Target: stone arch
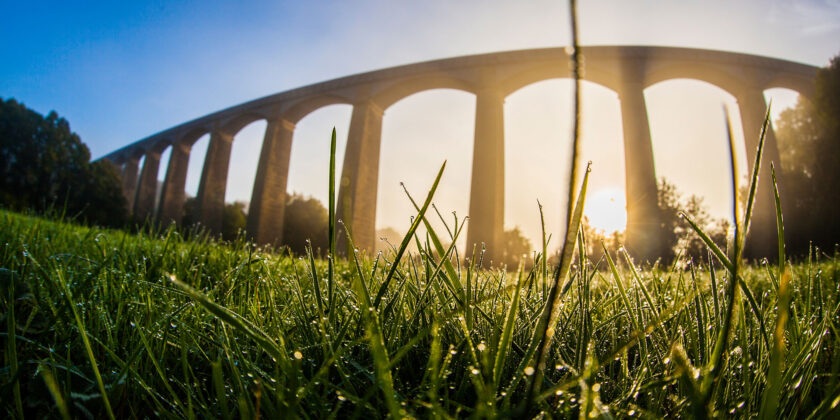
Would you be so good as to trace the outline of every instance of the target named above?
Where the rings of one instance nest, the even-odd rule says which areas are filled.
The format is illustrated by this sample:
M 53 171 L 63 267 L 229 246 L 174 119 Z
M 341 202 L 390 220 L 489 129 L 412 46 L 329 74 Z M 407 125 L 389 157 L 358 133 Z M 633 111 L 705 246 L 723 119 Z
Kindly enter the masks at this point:
M 206 159 L 207 152 L 209 147 L 211 132 L 202 130 L 193 133 L 193 135 L 183 137 L 182 145 L 189 147 L 189 155 L 188 159 L 185 186 L 185 190 L 187 194 L 194 198 L 197 196 L 203 164 Z
M 547 232 L 555 238 L 562 237 L 565 226 L 572 125 L 572 105 L 570 97 L 574 81 L 568 78 L 550 78 L 522 87 L 507 97 L 505 103 L 505 156 L 506 172 L 505 214 L 536 214 L 535 197 L 543 204 Z M 589 192 L 596 193 L 600 189 L 621 190 L 619 209 L 624 209 L 623 194 L 625 187 L 623 133 L 621 123 L 621 104 L 614 90 L 594 81 L 584 80 L 582 84 L 583 101 L 582 142 L 579 151 L 579 165 L 585 165 L 588 160 L 593 160 L 593 171 L 590 175 Z M 506 217 L 506 229 L 518 226 L 527 237 L 538 239 L 541 235 L 540 219 L 536 217 L 517 219 Z M 549 186 L 522 185 L 514 177 L 529 179 L 555 179 Z M 560 244 L 552 240 L 552 248 Z M 531 150 L 541 150 L 535 155 Z M 593 207 L 586 207 L 587 213 Z
M 185 145 L 191 147 L 204 136 L 210 134 L 211 128 L 207 126 L 199 126 L 188 129 L 175 141 Z
M 227 124 L 222 130 L 230 134 L 232 142 L 230 156 L 231 164 L 226 175 L 226 189 L 225 202 L 241 201 L 246 202 L 250 201 L 256 174 L 262 143 L 268 123 L 266 118 L 262 117 L 258 114 L 246 114 Z
M 815 90 L 813 77 L 809 79 L 800 76 L 785 72 L 781 72 L 776 74 L 766 82 L 763 90 L 765 91 L 776 88 L 782 88 L 791 90 L 796 92 L 801 96 L 810 101 L 813 101 Z
M 732 93 L 707 81 L 690 78 L 675 78 L 661 81 L 646 88 L 645 95 L 649 108 L 671 109 L 670 115 L 659 113 L 649 113 L 652 145 L 657 164 L 656 171 L 658 179 L 664 178 L 671 183 L 675 183 L 685 198 L 693 194 L 706 197 L 705 204 L 711 207 L 712 214 L 724 214 L 731 219 L 731 211 L 721 213 L 722 209 L 731 209 L 732 186 L 731 175 L 728 171 L 720 172 L 709 172 L 705 163 L 711 159 L 729 159 L 729 146 L 722 104 L 726 104 L 736 147 L 735 153 L 742 175 L 747 173 L 749 160 L 744 143 L 743 116 L 739 107 L 739 98 Z M 720 109 L 720 113 L 712 120 L 697 118 L 699 107 Z M 677 155 L 677 143 L 685 151 L 683 156 Z M 679 89 L 681 94 L 675 93 Z
M 292 103 L 283 109 L 281 113 L 283 118 L 294 124 L 296 124 L 303 119 L 312 113 L 320 109 L 331 105 L 342 104 L 351 105 L 352 101 L 342 96 L 331 94 L 320 94 L 310 96 Z
M 731 67 L 692 61 L 680 61 L 674 62 L 653 60 L 644 67 L 644 79 L 643 83 L 645 89 L 657 84 L 671 80 L 680 79 L 690 79 L 705 82 L 723 90 L 733 96 L 737 96 L 739 92 L 747 81 L 742 75 L 733 73 Z
M 415 215 L 416 211 L 400 187 L 401 181 L 416 199 L 421 201 L 443 160 L 447 161 L 445 181 L 441 183 L 435 196 L 435 203 L 450 223 L 451 211 L 456 211 L 459 219 L 463 219 L 469 211 L 468 196 L 464 193 L 470 189 L 471 166 L 474 140 L 475 95 L 459 89 L 441 88 L 420 91 L 394 102 L 383 119 L 379 163 L 379 177 L 376 188 L 375 223 L 377 229 L 393 228 L 403 234 L 408 228 L 410 217 Z M 438 233 L 445 236 L 447 232 L 436 216 L 428 220 Z M 377 250 L 387 246 L 376 234 L 373 242 Z M 464 231 L 459 239 L 459 249 L 465 242 L 466 236 Z M 408 125 L 412 128 L 395 132 L 394 127 Z
M 570 69 L 568 60 L 538 63 L 503 79 L 499 83 L 499 87 L 505 97 L 509 96 L 533 84 L 552 79 L 567 79 L 573 77 Z M 588 61 L 583 71 L 583 80 L 596 84 L 613 91 L 617 90 L 617 81 L 619 77 L 614 67 L 600 61 L 596 61 L 590 64 Z
M 223 121 L 219 124 L 221 131 L 233 137 L 235 137 L 241 130 L 255 122 L 262 120 L 268 120 L 267 116 L 260 112 L 248 111 L 227 119 Z
M 380 89 L 377 93 L 372 96 L 371 101 L 383 110 L 387 110 L 390 106 L 405 98 L 421 92 L 437 89 L 453 89 L 475 94 L 476 90 L 475 86 L 471 83 L 459 78 L 443 73 L 433 73 L 400 80 L 392 83 Z
M 309 109 L 302 117 L 296 118 L 302 114 L 291 114 L 283 113 L 284 117 L 288 116 L 290 121 L 294 121 L 294 130 L 291 143 L 287 187 L 288 193 L 299 193 L 315 197 L 326 206 L 328 198 L 327 189 L 327 177 L 329 162 L 329 145 L 331 128 L 335 127 L 337 135 L 336 144 L 336 178 L 340 176 L 343 163 L 344 152 L 346 147 L 350 116 L 352 112 L 352 106 L 347 102 L 342 100 L 329 103 L 321 102 L 321 106 L 313 106 L 312 102 L 305 106 Z

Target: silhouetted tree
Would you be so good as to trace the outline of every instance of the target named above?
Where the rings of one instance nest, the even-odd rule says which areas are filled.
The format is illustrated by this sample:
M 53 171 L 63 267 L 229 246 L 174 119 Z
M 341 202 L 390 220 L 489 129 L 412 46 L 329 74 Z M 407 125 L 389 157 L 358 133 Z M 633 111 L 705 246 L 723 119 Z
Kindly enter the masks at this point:
M 245 210 L 245 203 L 237 201 L 232 203 L 225 203 L 222 219 L 222 239 L 232 241 L 236 239 L 240 231 L 244 231 L 246 226 L 247 214 Z
M 236 239 L 240 231 L 245 229 L 247 221 L 247 213 L 245 210 L 245 203 L 237 201 L 232 203 L 225 203 L 222 215 L 221 237 L 225 240 L 232 241 Z M 187 197 L 184 203 L 183 207 L 182 226 L 189 228 L 194 228 L 198 226 L 197 201 L 196 197 Z
M 776 123 L 775 130 L 781 157 L 780 193 L 783 207 L 787 253 L 795 255 L 807 254 L 811 242 L 824 250 L 832 251 L 840 238 L 840 219 L 837 206 L 840 195 L 840 123 L 840 56 L 835 56 L 828 67 L 819 70 L 815 80 L 815 95 L 813 104 L 801 97 L 794 108 L 783 111 Z
M 604 255 L 604 247 L 613 254 L 624 244 L 624 233 L 616 231 L 607 234 L 604 230 L 598 229 L 591 225 L 588 217 L 584 216 L 581 222 L 581 230 L 583 231 L 586 244 L 586 250 L 587 256 L 593 264 L 597 264 Z M 600 268 L 606 268 L 606 263 L 602 263 Z
M 701 197 L 692 195 L 685 199 L 674 185 L 661 178 L 658 187 L 658 203 L 660 208 L 663 226 L 663 250 L 662 261 L 666 263 L 672 262 L 676 255 L 680 254 L 694 261 L 705 261 L 707 254 L 707 246 L 691 228 L 687 221 L 680 216 L 680 212 L 684 212 L 692 218 L 710 237 L 717 244 L 722 247 L 726 245 L 727 232 L 729 223 L 723 219 L 714 219 L 708 212 Z
M 329 244 L 328 239 L 328 212 L 325 206 L 315 198 L 305 197 L 300 194 L 295 193 L 287 195 L 287 199 L 284 218 L 283 245 L 288 246 L 293 252 L 300 255 L 305 253 L 306 239 L 310 240 L 314 252 L 323 254 L 328 251 Z
M 120 182 L 116 169 L 112 164 L 102 161 L 91 163 L 89 150 L 75 133 L 71 133 L 69 123 L 52 111 L 45 117 L 27 108 L 13 99 L 4 100 L 0 99 L 0 203 L 14 210 L 30 209 L 40 211 L 51 209 L 64 212 L 85 222 L 109 226 L 122 226 L 127 219 L 126 203 L 121 191 Z
M 524 255 L 526 259 L 533 249 L 529 240 L 525 238 L 518 226 L 512 229 L 504 231 L 502 238 L 502 254 L 499 263 L 507 265 L 509 270 L 516 270 Z

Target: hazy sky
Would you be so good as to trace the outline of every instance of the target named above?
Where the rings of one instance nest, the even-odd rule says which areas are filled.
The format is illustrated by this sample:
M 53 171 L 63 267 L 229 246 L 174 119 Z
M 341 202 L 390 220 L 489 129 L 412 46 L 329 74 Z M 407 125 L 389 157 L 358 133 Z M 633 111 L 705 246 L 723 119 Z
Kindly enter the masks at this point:
M 54 109 L 67 119 L 97 157 L 154 133 L 205 114 L 269 94 L 354 73 L 436 58 L 506 50 L 567 45 L 570 35 L 565 1 L 267 1 L 43 2 L 0 0 L 0 98 L 14 97 L 42 114 Z M 823 66 L 840 51 L 840 0 L 691 1 L 579 1 L 581 44 L 659 45 L 704 48 L 752 53 Z M 424 194 L 443 158 L 449 161 L 437 201 L 441 210 L 467 214 L 475 99 L 470 93 L 439 89 L 408 97 L 385 111 L 376 225 L 405 230 L 411 210 L 398 183 L 403 180 L 414 195 Z M 559 228 L 568 166 L 570 81 L 550 80 L 526 87 L 507 98 L 505 110 L 506 158 L 506 227 L 519 226 L 532 238 L 540 231 L 536 199 L 544 203 L 549 231 Z M 714 215 L 726 216 L 730 200 L 721 102 L 734 105 L 734 100 L 716 87 L 695 81 L 676 80 L 662 83 L 645 90 L 658 174 L 677 184 L 682 192 L 704 195 Z M 584 89 L 584 159 L 594 161 L 589 209 L 596 224 L 610 229 L 624 203 L 623 149 L 618 100 L 612 91 L 588 83 Z M 342 154 L 351 108 L 338 104 L 315 112 L 298 124 L 293 143 L 289 189 L 325 200 L 329 131 L 336 126 Z M 263 121 L 247 127 L 235 138 L 227 200 L 249 200 L 264 126 Z M 196 144 L 190 165 L 187 190 L 195 194 L 205 140 Z M 797 96 L 790 92 L 774 92 L 778 108 L 792 104 Z

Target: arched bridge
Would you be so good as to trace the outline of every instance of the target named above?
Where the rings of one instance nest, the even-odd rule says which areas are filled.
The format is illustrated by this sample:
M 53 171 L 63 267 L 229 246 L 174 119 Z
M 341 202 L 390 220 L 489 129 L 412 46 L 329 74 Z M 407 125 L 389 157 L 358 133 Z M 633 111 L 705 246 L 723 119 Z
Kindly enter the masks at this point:
M 353 108 L 339 187 L 338 216 L 351 230 L 359 248 L 374 249 L 376 206 L 382 119 L 388 107 L 403 98 L 428 89 L 451 88 L 476 94 L 476 116 L 467 241 L 469 245 L 484 242 L 491 253 L 500 242 L 504 224 L 504 134 L 503 105 L 506 96 L 527 85 L 550 78 L 570 78 L 570 55 L 565 48 L 544 48 L 465 56 L 417 63 L 348 76 L 271 95 L 225 109 L 179 125 L 143 139 L 104 156 L 121 169 L 124 192 L 135 218 L 180 222 L 185 198 L 185 183 L 191 146 L 203 135 L 210 133 L 210 141 L 202 170 L 197 198 L 197 219 L 212 231 L 220 231 L 232 140 L 238 131 L 253 121 L 266 120 L 267 124 L 248 216 L 247 231 L 258 243 L 282 243 L 283 216 L 294 124 L 313 111 L 330 104 L 351 104 Z M 621 104 L 626 170 L 627 223 L 626 246 L 642 258 L 657 254 L 660 226 L 653 155 L 643 89 L 653 84 L 675 78 L 697 79 L 717 86 L 737 98 L 748 151 L 755 151 L 766 109 L 763 90 L 780 87 L 791 89 L 810 99 L 816 67 L 762 56 L 699 49 L 641 46 L 597 46 L 583 48 L 583 79 L 605 86 L 617 93 Z M 772 196 L 769 184 L 769 164 L 763 164 L 754 228 L 775 233 Z M 155 197 L 161 153 L 170 145 L 172 149 L 157 209 Z M 765 163 L 779 160 L 779 151 L 772 133 L 767 137 Z M 145 155 L 142 169 L 137 165 Z

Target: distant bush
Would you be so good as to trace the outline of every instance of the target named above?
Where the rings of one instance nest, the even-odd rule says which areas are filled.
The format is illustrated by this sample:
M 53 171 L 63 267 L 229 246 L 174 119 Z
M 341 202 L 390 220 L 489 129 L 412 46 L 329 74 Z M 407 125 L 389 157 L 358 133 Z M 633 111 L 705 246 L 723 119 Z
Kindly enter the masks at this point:
M 38 212 L 55 211 L 88 223 L 115 227 L 124 225 L 127 219 L 126 202 L 122 193 L 120 179 L 116 169 L 112 164 L 104 161 L 90 162 L 90 151 L 77 134 L 71 132 L 69 122 L 52 111 L 45 117 L 27 108 L 13 99 L 0 100 L 0 203 L 10 209 L 19 211 L 29 209 Z
M 283 239 L 282 243 L 294 253 L 300 255 L 305 253 L 307 239 L 311 240 L 311 245 L 316 254 L 322 255 L 328 251 L 329 246 L 328 237 L 328 212 L 325 206 L 318 200 L 312 197 L 307 197 L 297 193 L 287 194 L 284 220 Z

